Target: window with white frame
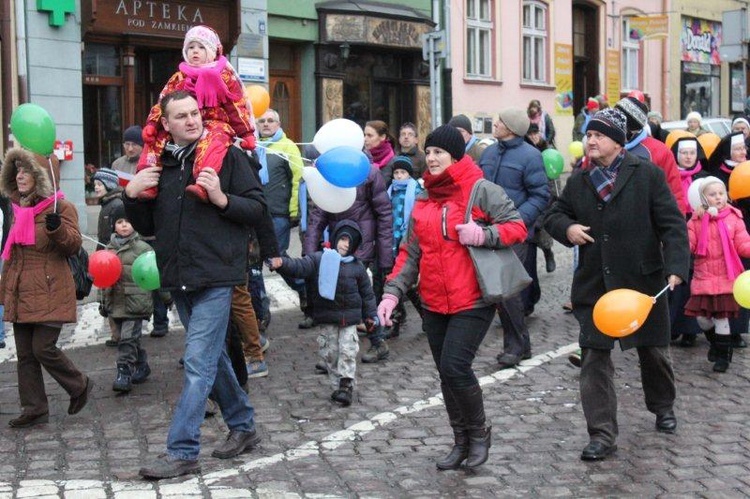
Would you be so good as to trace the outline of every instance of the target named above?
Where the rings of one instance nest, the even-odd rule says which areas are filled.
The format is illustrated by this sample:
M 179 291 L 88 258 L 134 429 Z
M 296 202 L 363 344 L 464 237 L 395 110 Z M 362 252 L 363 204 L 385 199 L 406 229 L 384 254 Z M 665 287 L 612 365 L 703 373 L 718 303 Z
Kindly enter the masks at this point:
M 625 17 L 622 24 L 622 33 L 623 37 L 622 41 L 621 76 L 621 84 L 624 91 L 636 89 L 640 88 L 639 73 L 640 46 L 637 32 L 631 32 L 630 19 Z
M 466 0 L 466 74 L 470 77 L 476 77 L 487 78 L 492 76 L 491 64 L 492 58 L 492 50 L 491 43 L 493 26 L 492 19 L 491 0 Z
M 547 19 L 547 5 L 538 1 L 523 1 L 522 39 L 523 51 L 523 71 L 522 78 L 525 82 L 536 83 L 547 83 L 546 69 L 547 59 L 547 42 L 548 38 Z

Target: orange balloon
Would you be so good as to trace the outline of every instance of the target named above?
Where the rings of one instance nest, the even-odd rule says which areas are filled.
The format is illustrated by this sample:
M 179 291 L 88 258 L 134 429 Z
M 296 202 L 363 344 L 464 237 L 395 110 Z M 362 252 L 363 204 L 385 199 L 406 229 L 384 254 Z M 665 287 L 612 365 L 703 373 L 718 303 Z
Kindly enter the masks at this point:
M 721 139 L 719 136 L 713 133 L 705 133 L 697 138 L 697 140 L 701 145 L 708 160 L 718 145 Z
M 745 161 L 735 166 L 729 178 L 729 197 L 733 200 L 737 200 L 750 197 L 750 161 Z
M 270 107 L 270 97 L 268 91 L 262 85 L 250 85 L 244 88 L 244 98 L 251 104 L 253 115 L 256 117 L 260 117 Z
M 667 148 L 671 149 L 675 142 L 679 139 L 684 137 L 687 138 L 695 138 L 695 135 L 685 130 L 672 130 L 667 136 L 665 140 L 665 144 Z
M 643 325 L 653 306 L 653 298 L 642 293 L 630 289 L 622 288 L 605 293 L 596 303 L 593 310 L 593 317 L 594 323 L 599 330 L 606 335 L 615 338 L 620 338 L 633 333 Z

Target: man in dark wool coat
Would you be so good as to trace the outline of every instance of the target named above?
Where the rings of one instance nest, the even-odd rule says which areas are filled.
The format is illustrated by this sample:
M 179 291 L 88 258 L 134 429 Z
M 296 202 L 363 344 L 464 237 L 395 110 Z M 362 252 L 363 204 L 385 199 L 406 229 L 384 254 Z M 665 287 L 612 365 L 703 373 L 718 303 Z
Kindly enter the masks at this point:
M 581 456 L 582 460 L 600 460 L 615 452 L 618 434 L 617 403 L 611 354 L 615 340 L 599 331 L 593 321 L 593 307 L 601 296 L 614 289 L 629 288 L 654 297 L 667 283 L 670 288 L 680 284 L 688 276 L 689 252 L 686 224 L 661 170 L 651 163 L 624 150 L 626 135 L 626 118 L 618 109 L 606 109 L 596 113 L 587 127 L 587 157 L 581 170 L 570 177 L 563 192 L 546 217 L 544 227 L 553 238 L 567 246 L 578 246 L 580 255 L 572 286 L 573 311 L 580 325 L 579 341 L 582 351 L 580 382 L 581 400 L 590 439 Z M 669 350 L 670 328 L 666 297 L 659 297 L 642 327 L 633 334 L 619 339 L 622 350 L 637 348 L 647 409 L 656 415 L 656 431 L 674 433 L 678 424 L 673 409 L 676 392 Z

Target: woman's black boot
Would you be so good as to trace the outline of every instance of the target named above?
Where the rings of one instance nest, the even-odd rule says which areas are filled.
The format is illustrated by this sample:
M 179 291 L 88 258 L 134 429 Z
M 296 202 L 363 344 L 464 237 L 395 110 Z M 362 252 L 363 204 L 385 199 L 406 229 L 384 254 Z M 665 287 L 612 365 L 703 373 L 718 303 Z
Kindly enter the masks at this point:
M 438 470 L 453 470 L 458 469 L 463 462 L 468 457 L 469 451 L 469 440 L 468 433 L 464 426 L 460 408 L 456 402 L 450 390 L 445 384 L 441 384 L 443 394 L 446 408 L 454 434 L 454 445 L 448 455 L 441 460 L 437 461 L 436 466 Z
M 491 427 L 486 425 L 483 401 L 482 390 L 478 385 L 467 389 L 453 390 L 455 398 L 462 410 L 469 439 L 469 451 L 466 463 L 467 468 L 475 468 L 487 461 L 488 457 L 489 449 L 491 445 Z

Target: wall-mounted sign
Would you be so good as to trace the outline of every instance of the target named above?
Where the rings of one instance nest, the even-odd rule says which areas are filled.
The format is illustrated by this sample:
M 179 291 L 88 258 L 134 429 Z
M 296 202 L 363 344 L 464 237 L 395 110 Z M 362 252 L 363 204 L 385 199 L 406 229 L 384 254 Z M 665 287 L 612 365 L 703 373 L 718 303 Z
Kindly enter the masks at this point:
M 656 15 L 654 16 L 634 16 L 628 18 L 630 27 L 629 38 L 634 41 L 639 41 L 644 39 L 668 36 L 668 15 Z
M 65 22 L 66 14 L 75 14 L 76 10 L 75 0 L 37 0 L 37 12 L 49 12 L 49 26 L 63 26 Z
M 573 116 L 573 47 L 569 44 L 563 44 L 555 43 L 555 57 L 554 61 L 555 69 L 555 84 L 556 88 L 555 111 L 557 115 Z
M 325 18 L 324 31 L 320 39 L 330 42 L 354 42 L 385 46 L 405 48 L 422 48 L 422 35 L 433 30 L 432 25 L 427 22 L 420 22 L 382 18 L 360 15 L 326 14 Z
M 263 59 L 240 57 L 238 59 L 237 69 L 236 68 L 241 80 L 244 82 L 267 82 L 266 61 Z
M 606 52 L 606 90 L 610 102 L 618 102 L 621 91 L 621 77 L 620 54 L 619 50 L 608 49 Z
M 719 50 L 722 42 L 722 23 L 689 17 L 682 17 L 681 44 L 681 60 L 687 62 L 695 62 L 716 65 L 721 65 L 721 58 Z
M 239 31 L 239 0 L 185 0 L 175 1 L 165 0 L 157 1 L 135 0 L 81 0 L 85 33 L 112 35 L 141 35 L 171 38 L 183 38 L 186 32 L 195 25 L 207 25 L 216 30 L 225 45 L 234 42 Z

